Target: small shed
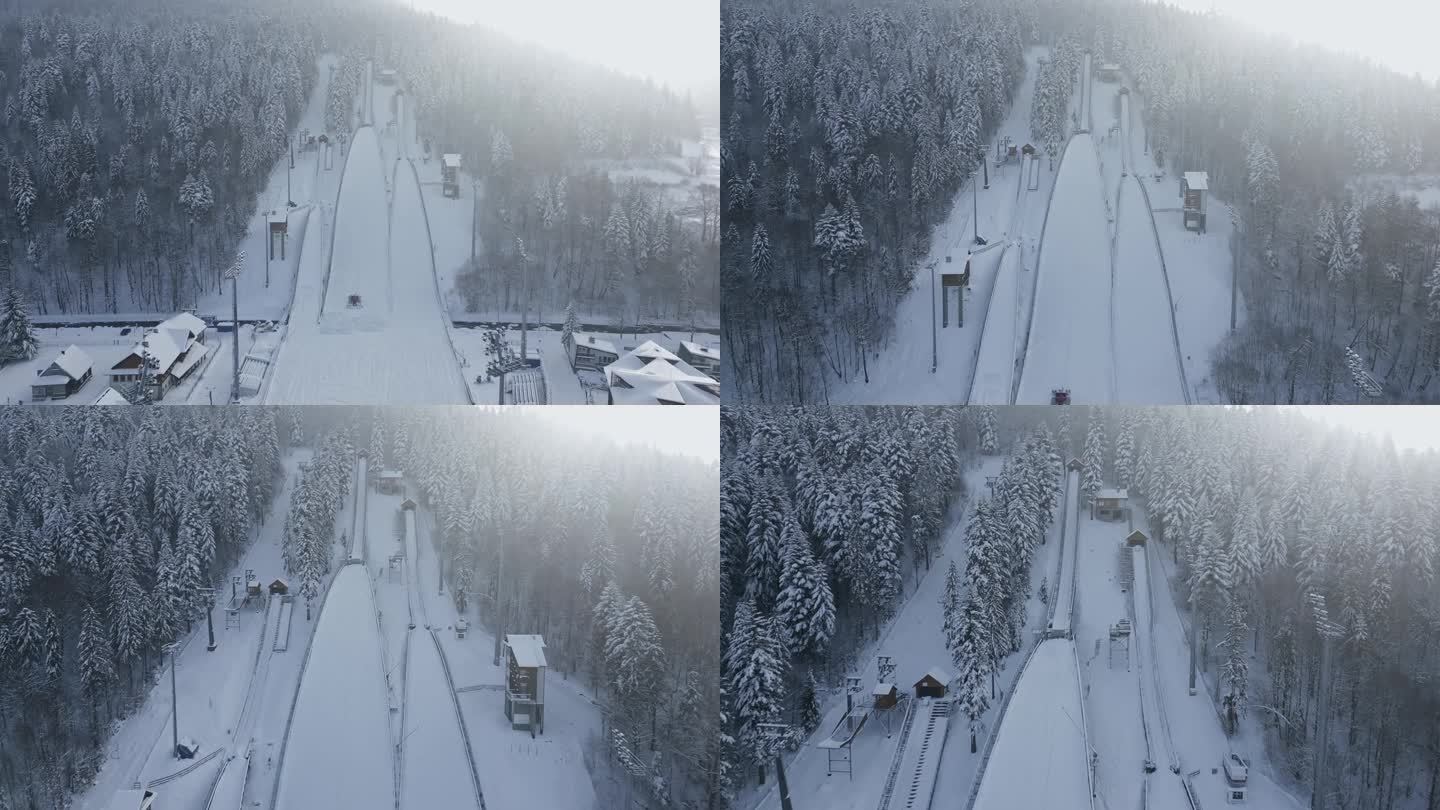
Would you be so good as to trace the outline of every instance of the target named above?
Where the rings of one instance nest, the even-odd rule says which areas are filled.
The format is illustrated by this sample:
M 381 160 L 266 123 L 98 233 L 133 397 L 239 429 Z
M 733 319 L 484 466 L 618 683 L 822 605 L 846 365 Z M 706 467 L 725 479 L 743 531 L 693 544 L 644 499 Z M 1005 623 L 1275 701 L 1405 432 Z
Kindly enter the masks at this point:
M 37 372 L 37 379 L 31 383 L 32 400 L 61 399 L 67 398 L 85 385 L 92 377 L 93 367 L 91 359 L 83 350 L 72 344 L 60 352 L 50 364 Z
M 914 684 L 915 698 L 944 698 L 951 678 L 948 672 L 937 668 L 930 670 Z
M 288 594 L 288 582 L 282 578 L 277 578 L 271 582 L 268 589 L 270 594 L 275 594 L 284 595 Z
M 1097 518 L 1103 520 L 1120 520 L 1125 518 L 1128 513 L 1128 494 L 1125 489 L 1103 488 L 1096 492 L 1092 504 L 1092 518 Z
M 258 580 L 251 580 L 246 583 L 246 594 L 247 598 L 252 597 L 257 597 L 262 596 L 262 586 Z
M 1147 544 L 1148 537 L 1145 533 L 1138 529 L 1131 532 L 1126 538 L 1126 542 L 1127 546 L 1143 546 Z
M 1027 143 L 1021 147 L 1021 155 L 1031 156 L 1035 155 L 1037 151 L 1035 147 L 1031 144 Z
M 1096 71 L 1096 78 L 1103 82 L 1115 82 L 1120 80 L 1120 66 L 1114 62 L 1101 63 Z
M 392 68 L 384 68 L 378 71 L 377 77 L 377 81 L 381 84 L 389 86 L 397 84 L 398 73 L 396 69 Z
M 400 508 L 403 510 L 412 510 L 412 511 L 416 509 L 416 505 L 413 499 L 407 498 L 402 503 Z
M 442 157 L 442 190 L 445 197 L 459 198 L 459 174 L 462 164 L 462 156 L 458 153 L 445 153 Z
M 377 478 L 377 490 L 386 494 L 400 494 L 402 488 L 403 478 L 403 472 L 396 470 L 387 470 L 381 470 Z
M 185 759 L 191 759 L 195 757 L 199 750 L 199 743 L 191 737 L 182 737 L 177 744 L 175 753 L 178 758 Z
M 1183 172 L 1180 182 L 1180 195 L 1183 201 L 1182 208 L 1183 226 L 1187 229 L 1191 229 L 1192 225 L 1202 234 L 1206 231 L 1206 205 L 1208 193 L 1208 173 L 1201 171 Z
M 1080 471 L 1082 468 L 1082 464 L 1078 459 L 1072 458 L 1066 465 L 1068 471 Z
M 876 709 L 886 709 L 893 708 L 898 702 L 898 689 L 896 685 L 892 683 L 877 683 L 872 692 L 874 703 Z

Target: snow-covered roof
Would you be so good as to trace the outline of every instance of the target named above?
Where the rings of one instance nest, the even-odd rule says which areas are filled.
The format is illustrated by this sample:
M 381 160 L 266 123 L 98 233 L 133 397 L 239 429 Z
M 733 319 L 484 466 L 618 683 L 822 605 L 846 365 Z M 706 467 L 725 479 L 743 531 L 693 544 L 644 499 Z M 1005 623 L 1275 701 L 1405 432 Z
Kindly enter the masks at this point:
M 287 222 L 288 213 L 283 211 L 273 211 L 267 214 L 267 222 L 273 224 Z
M 873 691 L 873 695 L 878 696 L 888 695 L 897 688 L 894 683 L 877 683 Z
M 379 474 L 380 477 L 386 479 L 398 479 L 403 477 L 403 472 L 396 470 L 382 470 Z
M 107 386 L 104 391 L 92 404 L 95 405 L 130 405 L 129 401 L 119 392 L 115 388 Z
M 190 312 L 182 312 L 162 322 L 156 328 L 162 330 L 178 330 L 187 332 L 192 336 L 197 336 L 205 331 L 206 325 L 203 320 Z
M 63 385 L 68 383 L 72 380 L 69 376 L 61 374 L 59 375 L 42 375 L 37 377 L 33 384 L 41 386 L 58 385 Z
M 927 677 L 937 682 L 942 685 L 948 685 L 953 677 L 946 671 L 939 668 L 932 668 L 925 673 L 921 680 Z
M 1201 171 L 1199 172 L 1184 172 L 1183 176 L 1187 187 L 1192 190 L 1208 190 L 1208 173 Z
M 1096 492 L 1096 499 L 1128 499 L 1127 490 L 1123 489 L 1109 488 L 1102 488 Z
M 459 168 L 461 165 L 461 155 L 457 153 L 445 153 L 442 158 L 443 163 L 446 167 L 453 168 Z
M 605 351 L 615 355 L 618 357 L 619 353 L 612 341 L 599 337 L 594 334 L 577 332 L 573 334 L 573 340 L 576 345 L 584 345 L 593 349 Z
M 681 344 L 686 350 L 692 354 L 719 361 L 720 356 L 719 349 L 694 342 L 681 340 Z
M 183 377 L 202 359 L 209 353 L 211 346 L 196 342 L 192 344 L 171 370 L 172 376 Z
M 1104 63 L 1100 65 L 1100 70 L 1105 71 L 1119 71 L 1119 65 L 1115 63 Z
M 60 352 L 51 366 L 56 367 L 71 379 L 78 380 L 93 367 L 92 360 L 83 350 L 72 344 Z
M 530 668 L 547 666 L 544 650 L 545 644 L 542 635 L 512 634 L 507 634 L 505 638 L 505 645 L 510 648 L 518 666 Z
M 719 405 L 719 382 L 652 342 L 647 341 L 605 367 L 606 379 L 614 404 L 658 404 Z

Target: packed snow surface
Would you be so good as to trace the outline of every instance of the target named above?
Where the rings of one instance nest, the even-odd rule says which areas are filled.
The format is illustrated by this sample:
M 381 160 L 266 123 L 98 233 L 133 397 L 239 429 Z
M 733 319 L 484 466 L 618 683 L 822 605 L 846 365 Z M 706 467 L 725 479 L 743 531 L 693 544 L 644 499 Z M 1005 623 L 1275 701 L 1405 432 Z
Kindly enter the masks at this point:
M 993 285 L 989 305 L 985 317 L 969 401 L 973 404 L 1009 404 L 1013 392 L 1016 366 L 1018 327 L 1022 320 L 1020 309 L 1020 284 L 1022 244 L 1013 244 L 1006 247 Z
M 1054 588 L 1055 595 L 1053 605 L 1054 611 L 1050 624 L 1051 631 L 1061 634 L 1068 634 L 1071 630 L 1074 601 L 1074 577 L 1078 540 L 1079 514 L 1078 509 L 1079 487 L 1079 471 L 1068 471 L 1065 489 L 1064 510 L 1060 518 L 1063 526 L 1061 556 L 1058 578 Z
M 1013 810 L 1017 808 L 1045 808 L 1049 810 L 1090 810 L 1087 745 L 1082 728 L 1081 698 L 1074 646 L 1068 639 L 1051 639 L 1040 643 L 1021 674 L 1000 727 L 974 803 L 975 810 Z
M 1073 403 L 1086 404 L 1113 402 L 1116 395 L 1111 340 L 1112 292 L 1111 251 L 1104 193 L 1095 144 L 1087 132 L 1072 136 L 1062 158 L 1044 231 L 1030 332 L 1016 404 L 1050 404 L 1054 389 L 1070 389 Z
M 425 629 L 418 628 L 409 634 L 405 682 L 404 726 L 401 730 L 402 746 L 401 808 L 474 808 L 480 806 L 475 793 L 457 708 L 441 659 L 437 640 Z
M 394 765 L 388 716 L 388 701 L 373 595 L 364 564 L 346 565 L 334 580 L 319 617 L 300 686 L 279 775 L 276 810 L 312 810 L 324 807 L 342 807 L 348 810 L 393 810 L 395 803 Z

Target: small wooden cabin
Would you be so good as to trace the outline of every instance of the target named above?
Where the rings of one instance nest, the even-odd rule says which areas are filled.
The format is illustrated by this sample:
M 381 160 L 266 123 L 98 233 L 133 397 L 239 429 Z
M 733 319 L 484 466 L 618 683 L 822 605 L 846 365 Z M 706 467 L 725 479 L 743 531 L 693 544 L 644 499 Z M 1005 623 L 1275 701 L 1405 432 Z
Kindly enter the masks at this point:
M 896 685 L 892 683 L 877 683 L 872 692 L 874 703 L 876 709 L 884 709 L 893 708 L 898 702 L 898 689 Z
M 53 362 L 37 372 L 37 379 L 31 383 L 31 400 L 62 399 L 67 398 L 82 388 L 91 378 L 93 371 L 93 365 L 90 358 L 83 350 L 72 344 L 60 352 Z
M 914 684 L 914 692 L 916 698 L 930 697 L 935 698 L 944 698 L 951 678 L 949 674 L 943 670 L 936 668 L 930 670 Z
M 288 582 L 282 578 L 277 578 L 270 583 L 269 588 L 269 593 L 273 594 L 286 595 L 289 589 Z
M 403 472 L 396 470 L 382 470 L 377 477 L 377 490 L 382 493 L 387 494 L 400 494 L 402 488 L 403 478 Z
M 1137 529 L 1129 534 L 1126 538 L 1126 542 L 1127 546 L 1143 546 L 1147 544 L 1148 537 L 1145 533 Z
M 1103 488 L 1096 492 L 1092 504 L 1092 518 L 1104 520 L 1122 520 L 1128 515 L 1128 494 L 1125 489 Z

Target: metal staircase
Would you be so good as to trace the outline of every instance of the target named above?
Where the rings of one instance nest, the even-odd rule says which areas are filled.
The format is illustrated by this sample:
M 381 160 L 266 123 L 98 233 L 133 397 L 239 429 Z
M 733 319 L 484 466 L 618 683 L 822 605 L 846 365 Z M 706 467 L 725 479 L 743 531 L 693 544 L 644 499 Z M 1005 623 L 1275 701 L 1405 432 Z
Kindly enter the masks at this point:
M 920 701 L 916 699 L 906 701 L 908 705 L 900 733 L 900 741 L 893 756 L 887 779 L 878 806 L 878 810 L 887 810 L 893 792 L 898 775 L 899 768 L 908 742 L 911 728 L 913 724 L 916 706 Z
M 934 785 L 933 775 L 928 781 L 929 790 L 922 790 L 925 786 L 926 764 L 930 751 L 930 744 L 936 734 L 938 725 L 943 742 L 944 729 L 947 724 L 951 703 L 948 699 L 931 703 L 928 720 L 920 743 L 921 747 L 916 761 L 915 768 L 904 806 L 908 810 L 912 810 L 917 807 L 929 807 Z

